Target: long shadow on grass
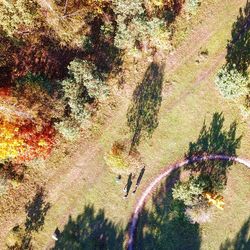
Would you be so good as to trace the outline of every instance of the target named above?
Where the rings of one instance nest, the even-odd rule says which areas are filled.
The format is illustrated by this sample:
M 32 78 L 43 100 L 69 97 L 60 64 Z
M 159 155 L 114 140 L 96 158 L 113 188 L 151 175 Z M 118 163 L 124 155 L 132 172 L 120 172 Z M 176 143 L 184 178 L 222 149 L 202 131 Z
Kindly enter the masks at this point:
M 193 156 L 200 156 L 208 154 L 222 154 L 230 156 L 236 156 L 236 150 L 240 147 L 240 143 L 242 136 L 237 137 L 236 134 L 237 127 L 237 123 L 233 122 L 230 126 L 228 130 L 224 129 L 224 117 L 222 113 L 214 113 L 212 120 L 208 127 L 204 121 L 204 123 L 199 135 L 198 139 L 194 142 L 190 142 L 188 152 L 185 156 L 189 158 Z M 191 174 L 198 175 L 206 183 L 208 188 L 210 192 L 222 190 L 227 182 L 227 173 L 230 167 L 234 163 L 231 161 L 220 161 L 213 160 L 209 161 L 196 162 L 189 165 L 184 169 L 191 170 Z
M 232 38 L 227 47 L 227 53 L 226 60 L 227 58 L 227 63 L 231 66 L 235 65 L 236 68 L 241 72 L 246 72 L 250 62 L 250 3 L 248 0 L 244 9 L 240 8 L 240 13 L 238 17 L 237 16 L 237 21 L 233 24 L 232 31 Z
M 84 209 L 83 213 L 79 215 L 75 220 L 70 215 L 68 222 L 65 226 L 63 230 L 59 235 L 54 248 L 52 249 L 69 249 L 73 250 L 78 249 L 109 250 L 113 250 L 122 249 L 123 241 L 123 232 L 120 227 L 105 217 L 104 210 L 95 211 L 94 207 L 90 205 L 86 205 Z
M 32 242 L 32 235 L 34 231 L 39 232 L 37 231 L 41 230 L 44 224 L 45 217 L 50 207 L 50 203 L 49 203 L 45 201 L 46 195 L 46 193 L 43 187 L 42 187 L 37 186 L 37 191 L 33 199 L 27 203 L 25 207 L 26 213 L 26 220 L 23 228 L 23 225 L 17 225 L 12 229 L 12 233 L 17 242 L 13 242 L 13 246 L 11 243 L 11 246 L 7 246 L 8 249 L 33 249 Z
M 184 215 L 185 209 L 182 203 L 173 199 L 171 190 L 175 183 L 179 180 L 180 173 L 179 170 L 170 175 L 153 196 L 152 201 L 152 208 L 148 210 L 144 208 L 139 218 L 135 242 L 135 249 L 140 250 L 150 250 L 154 249 L 161 250 L 199 250 L 201 241 L 199 226 L 198 224 L 191 224 Z
M 241 228 L 241 229 L 237 234 L 234 239 L 230 240 L 231 239 L 228 239 L 220 246 L 220 250 L 229 250 L 233 249 L 242 250 L 246 250 L 250 249 L 250 216 L 246 221 Z
M 129 108 L 127 114 L 127 122 L 129 127 L 133 134 L 131 143 L 131 147 L 130 152 L 134 150 L 139 143 L 143 135 L 151 135 L 158 125 L 158 115 L 161 104 L 162 99 L 161 92 L 162 94 L 163 73 L 164 65 L 161 66 L 154 62 L 151 63 L 146 72 L 143 80 L 136 88 L 133 94 L 133 99 L 132 103 Z
M 25 228 L 27 232 L 37 231 L 43 227 L 45 218 L 46 215 L 51 206 L 50 203 L 44 201 L 46 196 L 44 188 L 38 186 L 37 191 L 37 192 L 35 196 L 32 201 L 29 202 L 25 207 L 27 215 L 26 217 Z

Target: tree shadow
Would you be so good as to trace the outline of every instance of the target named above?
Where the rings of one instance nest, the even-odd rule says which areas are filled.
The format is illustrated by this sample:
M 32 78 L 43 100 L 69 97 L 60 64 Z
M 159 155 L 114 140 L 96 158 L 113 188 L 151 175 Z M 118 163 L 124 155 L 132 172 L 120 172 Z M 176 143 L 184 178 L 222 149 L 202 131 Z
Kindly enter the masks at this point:
M 70 250 L 78 249 L 82 249 L 105 250 L 103 249 L 111 250 L 122 249 L 123 241 L 123 232 L 120 227 L 105 217 L 104 210 L 98 210 L 97 213 L 92 205 L 86 205 L 84 209 L 83 213 L 79 215 L 74 221 L 70 215 L 68 222 L 65 226 L 63 230 L 58 237 L 58 242 L 57 240 L 53 249 L 72 249 Z
M 232 31 L 232 38 L 230 42 L 228 43 L 227 48 L 227 54 L 226 58 L 228 65 L 232 67 L 234 64 L 238 71 L 244 73 L 247 71 L 250 61 L 250 2 L 247 0 L 247 1 L 246 5 L 244 9 L 240 8 L 239 15 L 237 18 L 237 21 L 233 24 Z
M 104 35 L 102 31 L 102 26 L 105 25 L 105 22 L 109 22 L 112 23 L 112 27 L 116 26 L 115 25 L 115 20 L 113 11 L 108 7 L 104 8 L 105 13 L 105 17 L 103 16 L 96 17 L 88 23 L 90 27 L 90 31 L 88 36 L 84 44 L 84 53 L 87 59 L 91 60 L 95 64 L 99 71 L 106 73 L 114 72 L 115 73 L 119 73 L 121 69 L 122 62 L 122 51 L 116 47 L 114 45 L 115 29 L 111 30 L 109 35 Z
M 70 62 L 76 58 L 83 58 L 84 53 L 82 49 L 76 48 L 75 49 L 65 46 L 61 46 L 57 40 L 50 35 L 49 34 L 45 35 L 41 35 L 38 43 L 31 43 L 29 40 L 20 45 L 16 47 L 14 52 L 12 56 L 14 63 L 11 74 L 13 83 L 16 80 L 26 76 L 28 74 L 36 75 L 45 77 L 51 82 L 56 82 L 56 80 L 61 80 L 65 78 L 68 74 L 68 70 L 67 68 Z
M 220 250 L 229 250 L 233 249 L 242 250 L 246 250 L 250 249 L 250 216 L 243 225 L 240 230 L 237 234 L 233 240 L 228 239 L 220 246 Z
M 26 214 L 25 228 L 26 232 L 30 233 L 33 231 L 37 231 L 43 227 L 45 218 L 46 215 L 51 206 L 50 203 L 46 202 L 44 200 L 46 196 L 45 191 L 43 187 L 37 187 L 37 192 L 35 196 L 32 201 L 29 202 L 25 207 L 25 208 L 27 215 Z
M 15 250 L 20 249 L 25 249 L 30 250 L 34 249 L 32 245 L 32 234 L 34 231 L 38 232 L 43 227 L 44 223 L 45 217 L 50 207 L 50 203 L 44 201 L 44 200 L 46 196 L 44 188 L 39 186 L 38 185 L 36 194 L 34 197 L 30 202 L 26 204 L 25 209 L 27 214 L 26 216 L 26 220 L 23 227 L 23 225 L 19 225 L 17 224 L 14 228 L 13 227 L 11 232 L 13 239 L 10 245 L 6 245 L 7 249 Z
M 133 94 L 133 99 L 132 103 L 129 108 L 127 114 L 127 122 L 133 135 L 131 143 L 130 152 L 132 152 L 139 143 L 143 135 L 151 136 L 153 132 L 158 126 L 158 114 L 160 109 L 162 98 L 162 89 L 164 69 L 164 65 L 161 66 L 154 62 L 153 61 L 148 68 L 144 76 L 142 83 L 137 86 Z
M 194 156 L 200 156 L 210 154 L 221 154 L 231 156 L 236 156 L 236 150 L 240 147 L 240 143 L 242 136 L 237 137 L 236 134 L 237 127 L 237 123 L 233 122 L 230 126 L 228 130 L 223 128 L 224 122 L 224 117 L 222 113 L 214 113 L 211 123 L 208 127 L 205 122 L 205 120 L 201 130 L 198 138 L 196 142 L 190 142 L 189 147 L 188 153 L 184 156 L 187 158 Z M 199 178 L 202 178 L 208 185 L 212 189 L 206 191 L 213 191 L 213 189 L 219 190 L 223 188 L 226 184 L 227 180 L 227 172 L 229 168 L 233 163 L 232 161 L 211 160 L 211 161 L 194 162 L 186 166 L 185 169 L 191 170 L 191 174 L 195 174 L 199 173 Z
M 183 7 L 183 5 L 184 1 L 176 0 L 172 1 L 171 0 L 171 4 L 168 4 L 171 6 L 166 5 L 164 9 L 165 9 L 164 17 L 167 23 L 169 24 L 174 22 L 179 14 L 180 14 Z
M 154 249 L 161 250 L 197 250 L 200 248 L 201 238 L 198 224 L 191 224 L 185 216 L 185 208 L 182 202 L 173 199 L 171 190 L 174 185 L 180 178 L 180 170 L 177 170 L 169 175 L 164 184 L 157 190 L 152 199 L 152 208 L 150 211 L 144 208 L 140 215 L 135 240 L 135 249 L 142 250 L 149 250 Z

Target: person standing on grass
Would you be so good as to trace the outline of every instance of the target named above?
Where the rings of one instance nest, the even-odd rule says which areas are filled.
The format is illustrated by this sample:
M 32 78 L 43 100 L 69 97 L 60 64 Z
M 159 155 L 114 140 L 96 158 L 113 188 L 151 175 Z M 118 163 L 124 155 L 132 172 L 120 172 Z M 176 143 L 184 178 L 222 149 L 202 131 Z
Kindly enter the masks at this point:
M 132 193 L 135 194 L 136 191 L 141 181 L 145 171 L 145 165 L 141 170 L 139 175 L 137 179 L 135 188 Z
M 132 185 L 132 173 L 130 173 L 128 177 L 127 183 L 124 188 L 123 190 L 125 193 L 124 198 L 127 198 L 129 192 Z

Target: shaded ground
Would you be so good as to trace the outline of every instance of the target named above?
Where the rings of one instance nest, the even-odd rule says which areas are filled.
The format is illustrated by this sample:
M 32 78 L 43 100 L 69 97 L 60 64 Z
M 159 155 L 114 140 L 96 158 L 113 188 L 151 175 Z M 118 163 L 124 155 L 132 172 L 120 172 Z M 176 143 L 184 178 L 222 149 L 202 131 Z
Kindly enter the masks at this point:
M 123 241 L 124 236 L 122 230 L 118 227 L 120 226 L 113 223 L 113 222 L 106 218 L 104 210 L 95 211 L 93 204 L 85 206 L 82 214 L 78 215 L 76 219 L 72 219 L 70 215 L 68 222 L 64 227 L 63 231 L 58 234 L 58 242 L 57 240 L 54 249 L 73 249 L 71 250 L 80 249 L 100 249 L 104 250 L 108 249 L 111 250 L 122 249 Z
M 133 134 L 133 138 L 132 136 L 130 151 L 134 150 L 144 135 L 150 136 L 157 127 L 158 125 L 158 115 L 161 104 L 162 98 L 161 94 L 163 81 L 164 67 L 157 64 L 157 63 L 152 62 L 148 68 L 144 76 L 142 83 L 137 86 L 133 94 L 133 98 L 132 103 L 129 108 L 127 114 L 127 122 L 129 127 Z
M 200 249 L 200 243 L 201 241 L 199 228 L 199 224 L 192 224 L 185 218 L 183 203 L 173 201 L 171 189 L 178 180 L 179 178 L 179 169 L 168 176 L 165 182 L 161 186 L 153 195 L 152 200 L 153 206 L 150 211 L 145 208 L 142 210 L 140 217 L 137 230 L 137 235 L 134 249 L 142 250 L 140 249 L 149 250 L 153 249 L 166 250 L 170 250 L 174 249 L 183 250 L 196 250 Z
M 242 226 L 240 230 L 237 234 L 234 239 L 228 239 L 220 246 L 220 250 L 231 250 L 229 249 L 245 250 L 250 249 L 250 216 Z
M 227 47 L 227 57 L 226 55 L 227 62 L 232 68 L 233 64 L 240 72 L 246 72 L 249 66 L 250 62 L 250 4 L 249 0 L 247 0 L 246 4 L 244 8 L 240 8 L 239 15 L 236 21 L 233 25 L 232 30 L 232 38 Z
M 194 142 L 190 142 L 188 153 L 185 155 L 187 159 L 195 155 L 200 156 L 210 154 L 218 154 L 230 156 L 237 156 L 236 152 L 240 147 L 240 143 L 242 136 L 237 137 L 236 133 L 237 127 L 237 123 L 233 122 L 230 126 L 228 131 L 223 127 L 225 119 L 222 113 L 214 113 L 212 120 L 209 126 L 206 125 L 205 120 L 199 135 L 198 139 Z M 223 190 L 223 189 L 227 182 L 227 174 L 230 168 L 233 163 L 232 161 L 215 161 L 203 162 L 196 162 L 184 168 L 191 170 L 191 175 L 197 176 L 206 183 L 208 188 L 211 187 L 208 192 Z

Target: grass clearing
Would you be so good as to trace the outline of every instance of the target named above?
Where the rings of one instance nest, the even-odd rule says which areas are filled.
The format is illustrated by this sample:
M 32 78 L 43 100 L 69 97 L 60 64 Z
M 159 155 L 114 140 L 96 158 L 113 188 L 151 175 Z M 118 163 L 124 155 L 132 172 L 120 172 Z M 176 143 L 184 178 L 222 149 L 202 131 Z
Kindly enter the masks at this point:
M 183 217 L 182 206 L 172 199 L 171 190 L 170 188 L 173 184 L 173 179 L 178 180 L 180 173 L 177 172 L 172 175 L 172 184 L 169 177 L 158 189 L 153 196 L 153 199 L 148 202 L 139 223 L 139 232 L 137 235 L 137 245 L 136 249 L 198 249 L 206 250 L 219 249 L 227 242 L 232 242 L 229 249 L 238 249 L 234 242 L 247 241 L 249 235 L 249 231 L 244 232 L 244 223 L 249 220 L 250 192 L 249 188 L 250 180 L 250 173 L 245 167 L 239 164 L 235 164 L 232 168 L 228 175 L 228 184 L 224 192 L 225 206 L 224 210 L 220 210 L 214 207 L 212 211 L 212 218 L 210 222 L 202 225 L 192 224 Z M 237 236 L 241 231 L 241 235 Z M 249 230 L 249 222 L 248 227 Z

